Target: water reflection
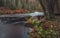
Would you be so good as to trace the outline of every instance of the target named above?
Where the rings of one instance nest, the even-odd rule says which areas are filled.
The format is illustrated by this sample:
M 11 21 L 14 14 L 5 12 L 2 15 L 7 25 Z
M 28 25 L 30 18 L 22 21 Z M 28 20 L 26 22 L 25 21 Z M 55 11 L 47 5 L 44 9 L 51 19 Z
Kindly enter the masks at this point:
M 28 28 L 23 25 L 25 24 L 9 24 L 1 23 L 0 21 L 0 38 L 28 38 L 27 33 L 29 29 Z

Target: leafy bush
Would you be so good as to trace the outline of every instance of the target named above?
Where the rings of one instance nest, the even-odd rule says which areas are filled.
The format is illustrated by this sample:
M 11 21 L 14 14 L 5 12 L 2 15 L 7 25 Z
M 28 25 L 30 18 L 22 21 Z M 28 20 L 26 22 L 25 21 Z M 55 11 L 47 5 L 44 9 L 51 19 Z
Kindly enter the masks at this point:
M 34 20 L 30 19 L 32 20 L 30 20 L 31 22 L 34 26 L 35 27 L 31 29 L 34 29 L 30 32 L 29 33 L 29 38 L 58 38 L 58 33 L 52 28 L 54 28 L 51 22 L 51 21 L 46 22 L 44 27 L 44 24 L 43 26 L 41 22 Z

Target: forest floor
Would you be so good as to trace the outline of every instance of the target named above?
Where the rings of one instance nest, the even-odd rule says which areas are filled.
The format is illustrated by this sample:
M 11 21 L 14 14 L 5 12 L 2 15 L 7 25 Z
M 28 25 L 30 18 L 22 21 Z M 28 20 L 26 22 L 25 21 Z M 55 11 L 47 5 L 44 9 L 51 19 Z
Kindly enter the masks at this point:
M 45 28 L 47 26 L 51 27 L 49 26 L 53 25 L 53 29 L 58 33 L 58 38 L 60 38 L 60 16 L 55 16 L 55 19 L 52 21 L 49 20 L 44 23 L 46 23 L 45 26 L 46 24 Z M 50 21 L 50 22 L 49 23 L 49 21 Z M 48 23 L 47 24 L 47 22 L 48 22 Z
M 60 38 L 60 16 L 56 16 L 56 18 L 54 20 L 46 20 L 45 22 L 42 22 L 42 26 L 39 26 L 45 30 L 47 29 L 49 30 L 48 28 L 51 28 L 51 30 L 53 30 L 52 32 L 54 33 L 54 30 L 57 34 L 58 37 L 57 38 Z M 35 30 L 31 30 L 31 32 L 30 32 L 31 35 L 31 32 L 33 32 L 34 33 L 31 37 L 33 37 L 35 33 L 37 33 L 38 31 L 36 31 L 36 29 Z M 33 27 L 32 29 L 34 29 Z M 36 36 L 37 38 L 38 36 Z M 38 27 L 38 28 L 40 28 Z M 34 31 L 34 32 L 33 32 Z M 36 31 L 36 32 L 35 31 Z

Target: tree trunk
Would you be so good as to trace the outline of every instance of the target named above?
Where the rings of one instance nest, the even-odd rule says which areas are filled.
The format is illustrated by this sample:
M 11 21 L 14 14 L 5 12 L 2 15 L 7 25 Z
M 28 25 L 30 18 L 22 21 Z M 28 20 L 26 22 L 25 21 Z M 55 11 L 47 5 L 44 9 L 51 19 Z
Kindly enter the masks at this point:
M 46 5 L 46 7 L 45 7 L 44 2 L 42 2 L 42 0 L 39 0 L 42 7 L 44 11 L 46 17 L 46 19 L 52 19 L 55 18 L 55 15 L 54 15 L 54 6 L 57 0 L 45 0 L 46 1 L 46 4 L 48 4 L 48 5 Z M 48 13 L 46 11 L 48 11 Z M 43 0 L 44 1 L 44 0 Z M 46 7 L 47 7 L 47 8 Z M 47 9 L 47 10 L 46 10 Z
M 50 0 L 49 2 L 48 9 L 49 15 L 49 19 L 55 18 L 54 17 L 54 10 L 55 0 Z
M 44 12 L 46 20 L 47 19 L 48 19 L 46 11 L 46 9 L 42 1 L 43 0 L 39 0 L 40 3 Z

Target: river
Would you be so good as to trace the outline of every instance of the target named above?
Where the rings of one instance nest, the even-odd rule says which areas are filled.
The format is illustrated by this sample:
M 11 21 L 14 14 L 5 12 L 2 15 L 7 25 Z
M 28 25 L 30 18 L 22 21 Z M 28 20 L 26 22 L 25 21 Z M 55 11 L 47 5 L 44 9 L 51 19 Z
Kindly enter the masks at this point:
M 28 38 L 28 34 L 27 34 L 29 30 L 28 28 L 23 25 L 25 24 L 13 24 L 9 23 L 11 24 L 7 23 L 8 24 L 0 22 L 0 38 Z

